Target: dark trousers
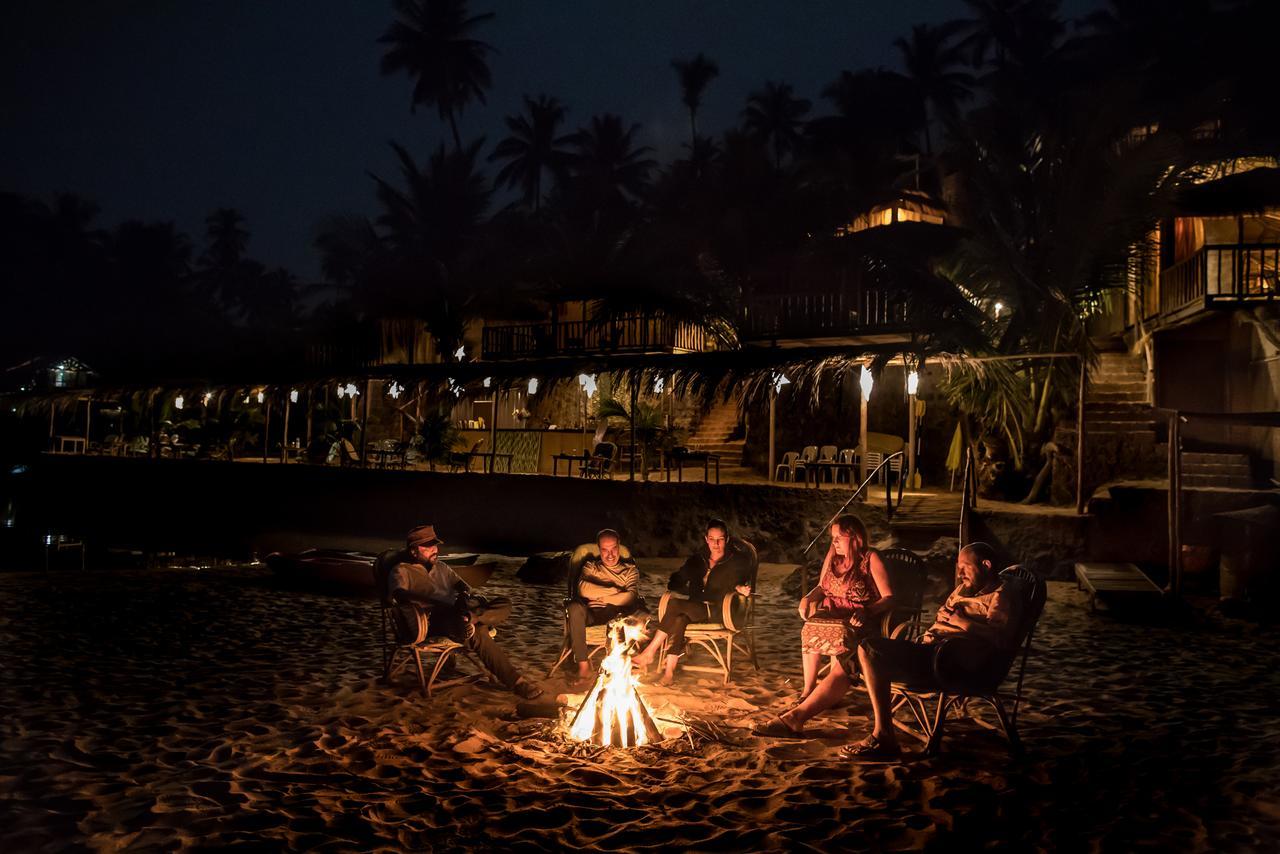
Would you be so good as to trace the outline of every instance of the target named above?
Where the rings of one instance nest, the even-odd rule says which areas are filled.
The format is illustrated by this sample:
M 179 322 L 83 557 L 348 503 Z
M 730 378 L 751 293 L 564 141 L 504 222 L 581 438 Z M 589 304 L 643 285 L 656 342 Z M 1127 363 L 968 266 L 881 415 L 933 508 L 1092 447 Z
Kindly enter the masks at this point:
M 463 618 L 463 613 L 449 605 L 437 604 L 432 606 L 430 614 L 430 634 L 448 636 L 464 644 L 468 650 L 474 653 L 484 667 L 506 688 L 512 688 L 520 677 L 519 672 L 495 640 L 489 636 L 488 628 L 505 622 L 511 614 L 512 606 L 510 600 L 504 597 L 496 597 L 489 600 L 485 606 L 471 611 L 471 620 L 467 623 Z
M 686 645 L 685 630 L 690 623 L 699 622 L 720 622 L 718 613 L 713 616 L 712 608 L 708 603 L 677 598 L 669 598 L 665 612 L 658 627 L 668 635 L 668 655 L 684 655 Z
M 584 602 L 575 599 L 566 606 L 566 614 L 569 636 L 575 662 L 583 662 L 590 659 L 586 641 L 586 627 L 606 624 L 617 617 L 628 616 L 640 609 L 638 604 L 623 607 L 610 605 L 604 606 L 590 607 Z

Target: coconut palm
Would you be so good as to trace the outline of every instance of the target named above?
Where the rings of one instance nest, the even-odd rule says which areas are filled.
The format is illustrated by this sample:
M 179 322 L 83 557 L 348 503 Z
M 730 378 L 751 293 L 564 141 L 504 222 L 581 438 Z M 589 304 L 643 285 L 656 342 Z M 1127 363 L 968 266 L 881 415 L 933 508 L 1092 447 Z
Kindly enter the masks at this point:
M 573 148 L 572 166 L 574 178 L 598 204 L 639 198 L 645 191 L 650 171 L 658 164 L 648 156 L 652 151 L 650 147 L 636 145 L 641 126 L 636 123 L 627 128 L 619 116 L 613 114 L 593 115 L 588 124 L 568 139 Z
M 959 69 L 964 59 L 962 49 L 951 41 L 964 26 L 963 22 L 951 22 L 936 27 L 923 24 L 914 26 L 909 39 L 899 38 L 893 42 L 901 53 L 907 74 L 916 87 L 924 109 L 923 126 L 926 156 L 932 157 L 931 119 L 929 108 L 931 103 L 937 112 L 945 116 L 952 114 L 958 102 L 969 97 L 975 80 L 972 75 Z
M 780 169 L 784 154 L 794 154 L 800 145 L 804 119 L 812 107 L 812 103 L 806 99 L 796 97 L 791 84 L 767 81 L 762 89 L 749 95 L 747 105 L 742 114 L 744 126 L 748 133 L 771 147 L 774 155 L 775 168 Z
M 691 126 L 691 142 L 695 145 L 698 136 L 696 116 L 701 104 L 703 93 L 712 80 L 719 75 L 719 65 L 700 52 L 691 60 L 673 60 L 671 64 L 677 73 L 681 90 L 682 101 L 689 111 Z
M 466 0 L 395 0 L 394 4 L 398 18 L 378 41 L 389 46 L 381 59 L 381 72 L 387 75 L 405 72 L 415 79 L 410 109 L 420 105 L 435 106 L 441 119 L 449 123 L 457 152 L 463 150 L 456 119 L 472 100 L 485 104 L 485 92 L 493 84 L 486 56 L 494 50 L 489 44 L 474 38 L 472 34 L 480 25 L 494 17 L 493 12 L 469 16 Z
M 207 248 L 201 260 L 203 265 L 212 269 L 229 270 L 235 267 L 244 257 L 250 235 L 244 226 L 246 222 L 245 217 L 235 208 L 221 208 L 213 211 L 205 219 L 206 228 Z
M 524 98 L 525 114 L 505 117 L 505 123 L 512 134 L 500 142 L 489 157 L 489 161 L 506 160 L 495 179 L 496 186 L 521 187 L 524 204 L 531 206 L 535 213 L 539 212 L 543 196 L 542 181 L 544 174 L 548 174 L 557 182 L 561 182 L 567 177 L 570 154 L 563 146 L 571 140 L 570 136 L 557 136 L 557 130 L 564 120 L 567 112 L 566 107 L 554 97 L 540 95 L 536 100 L 527 95 Z

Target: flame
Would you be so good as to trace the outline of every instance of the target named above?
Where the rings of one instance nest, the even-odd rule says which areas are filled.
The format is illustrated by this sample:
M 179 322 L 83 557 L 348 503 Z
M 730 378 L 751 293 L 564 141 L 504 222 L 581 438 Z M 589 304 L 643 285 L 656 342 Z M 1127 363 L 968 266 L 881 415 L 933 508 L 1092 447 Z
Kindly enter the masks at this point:
M 608 652 L 601 664 L 600 674 L 580 707 L 569 729 L 570 738 L 580 741 L 592 741 L 605 746 L 633 747 L 646 744 L 661 738 L 651 713 L 638 692 L 639 683 L 633 674 L 631 666 L 631 651 L 643 632 L 643 625 L 624 619 L 616 619 L 607 626 Z

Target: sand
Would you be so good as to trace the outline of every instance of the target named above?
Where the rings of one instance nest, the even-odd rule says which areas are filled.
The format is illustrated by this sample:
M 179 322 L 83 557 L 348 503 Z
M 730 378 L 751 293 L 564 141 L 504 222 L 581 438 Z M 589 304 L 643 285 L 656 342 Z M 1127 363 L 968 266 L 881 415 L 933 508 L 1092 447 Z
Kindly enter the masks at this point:
M 776 585 L 786 566 L 762 572 L 759 674 L 744 661 L 733 684 L 687 673 L 672 689 L 644 688 L 656 714 L 714 723 L 716 738 L 690 737 L 633 752 L 567 745 L 551 721 L 516 718 L 514 696 L 484 683 L 449 688 L 428 702 L 407 676 L 391 686 L 380 684 L 374 602 L 278 590 L 263 568 L 0 575 L 0 851 L 248 846 L 351 849 L 672 849 L 723 850 L 995 847 L 1114 850 L 1274 850 L 1280 842 L 1280 734 L 1274 716 L 1280 685 L 1275 669 L 1276 632 L 1212 616 L 1191 627 L 1141 626 L 1090 613 L 1083 597 L 1067 584 L 1053 583 L 1028 674 L 1021 728 L 1029 755 L 1012 763 L 1001 736 L 962 721 L 952 725 L 943 755 L 889 766 L 854 766 L 835 757 L 837 747 L 863 735 L 868 707 L 861 696 L 817 722 L 816 739 L 788 742 L 753 738 L 749 726 L 787 707 L 797 691 L 799 619 Z M 544 676 L 559 649 L 561 589 L 522 585 L 510 563 L 486 588 L 516 600 L 516 617 L 498 638 L 530 675 Z M 655 603 L 670 562 L 649 562 L 644 591 Z M 543 682 L 552 692 L 565 690 L 559 677 Z

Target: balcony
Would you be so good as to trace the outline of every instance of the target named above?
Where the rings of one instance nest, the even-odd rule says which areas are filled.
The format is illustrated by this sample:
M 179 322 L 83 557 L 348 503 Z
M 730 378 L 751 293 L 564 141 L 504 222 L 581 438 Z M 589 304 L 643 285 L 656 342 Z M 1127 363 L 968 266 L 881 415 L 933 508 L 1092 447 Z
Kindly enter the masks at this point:
M 756 293 L 748 295 L 743 314 L 740 335 L 744 342 L 792 342 L 798 344 L 815 343 L 833 339 L 889 340 L 899 338 L 908 331 L 905 300 L 884 290 L 872 288 L 855 288 L 836 291 L 797 293 Z
M 1249 303 L 1277 301 L 1280 297 L 1280 243 L 1206 245 L 1189 257 L 1171 266 L 1160 273 L 1158 300 L 1146 299 L 1145 310 L 1148 316 L 1157 313 L 1162 316 L 1183 315 L 1208 307 L 1231 307 Z
M 674 353 L 701 352 L 707 349 L 706 332 L 698 326 L 658 315 L 634 315 L 603 321 L 574 321 L 491 327 L 484 327 L 482 341 L 482 360 L 495 360 L 605 353 Z

